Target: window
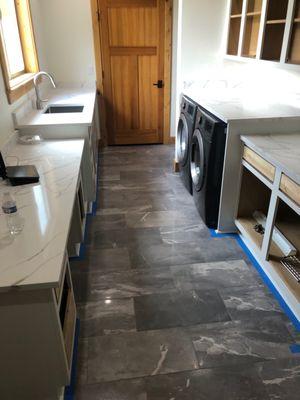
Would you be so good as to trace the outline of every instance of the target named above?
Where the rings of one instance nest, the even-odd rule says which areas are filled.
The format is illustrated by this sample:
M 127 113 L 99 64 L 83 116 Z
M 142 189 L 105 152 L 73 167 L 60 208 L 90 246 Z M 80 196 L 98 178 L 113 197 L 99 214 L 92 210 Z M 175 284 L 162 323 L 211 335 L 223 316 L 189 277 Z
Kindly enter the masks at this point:
M 16 100 L 32 88 L 32 82 L 33 76 L 39 69 L 32 25 L 29 0 L 0 0 L 0 48 L 1 64 L 7 92 L 9 102 L 11 103 Z

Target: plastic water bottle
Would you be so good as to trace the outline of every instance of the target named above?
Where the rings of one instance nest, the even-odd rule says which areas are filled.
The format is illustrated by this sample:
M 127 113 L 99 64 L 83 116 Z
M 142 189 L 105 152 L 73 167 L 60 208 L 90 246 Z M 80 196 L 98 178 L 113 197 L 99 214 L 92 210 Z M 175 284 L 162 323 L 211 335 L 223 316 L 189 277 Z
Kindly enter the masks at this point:
M 17 234 L 21 232 L 23 228 L 22 221 L 19 214 L 18 214 L 16 202 L 9 192 L 5 192 L 3 196 L 2 203 L 2 209 L 5 214 L 6 214 L 7 226 L 9 230 L 9 232 L 13 235 Z

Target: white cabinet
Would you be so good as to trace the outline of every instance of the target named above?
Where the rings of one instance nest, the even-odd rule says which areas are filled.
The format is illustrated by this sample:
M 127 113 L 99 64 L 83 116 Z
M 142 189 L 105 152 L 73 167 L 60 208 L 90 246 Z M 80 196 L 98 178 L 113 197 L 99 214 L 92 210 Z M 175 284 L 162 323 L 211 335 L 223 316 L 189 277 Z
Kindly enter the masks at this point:
M 76 310 L 67 254 L 66 254 L 59 287 L 55 289 L 27 290 L 12 290 L 6 293 L 1 293 L 0 317 L 1 321 L 0 338 L 1 359 L 0 364 L 0 388 L 1 398 L 8 400 L 26 400 L 50 398 L 58 398 L 58 393 L 61 387 L 68 385 L 70 381 L 76 320 Z
M 228 21 L 227 55 L 236 59 L 252 58 L 252 59 L 294 64 L 300 64 L 300 0 L 231 0 Z

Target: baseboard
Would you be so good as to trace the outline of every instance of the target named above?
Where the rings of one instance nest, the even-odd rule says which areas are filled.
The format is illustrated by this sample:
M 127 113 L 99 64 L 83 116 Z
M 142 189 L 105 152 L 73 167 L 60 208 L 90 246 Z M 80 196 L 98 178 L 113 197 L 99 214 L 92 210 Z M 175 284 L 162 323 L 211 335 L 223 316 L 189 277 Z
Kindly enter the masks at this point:
M 179 162 L 174 159 L 173 164 L 173 168 L 174 172 L 178 173 L 179 171 Z

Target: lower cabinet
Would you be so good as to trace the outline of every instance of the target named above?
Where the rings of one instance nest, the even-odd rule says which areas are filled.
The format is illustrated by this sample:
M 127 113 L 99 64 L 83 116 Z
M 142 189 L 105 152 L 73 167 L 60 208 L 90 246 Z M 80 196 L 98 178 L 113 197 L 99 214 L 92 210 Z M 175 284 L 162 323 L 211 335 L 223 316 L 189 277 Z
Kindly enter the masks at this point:
M 59 287 L 34 290 L 14 290 L 0 294 L 0 318 L 1 322 L 0 337 L 0 398 L 7 400 L 58 399 L 61 388 L 69 384 L 71 376 L 72 362 L 76 323 L 76 308 L 68 258 L 66 253 Z
M 258 261 L 262 269 L 298 320 L 300 321 L 300 284 L 286 267 L 281 263 L 286 261 L 286 256 L 296 254 L 299 258 L 300 250 L 300 186 L 283 173 L 280 169 L 263 160 L 260 156 L 245 148 L 242 164 L 242 173 L 239 203 L 237 208 L 236 225 L 244 242 Z M 280 234 L 280 240 L 277 239 Z

